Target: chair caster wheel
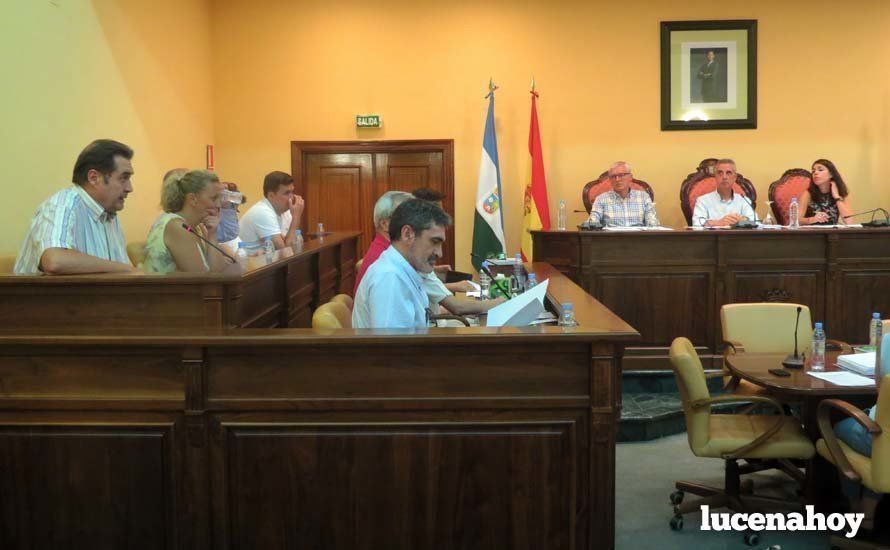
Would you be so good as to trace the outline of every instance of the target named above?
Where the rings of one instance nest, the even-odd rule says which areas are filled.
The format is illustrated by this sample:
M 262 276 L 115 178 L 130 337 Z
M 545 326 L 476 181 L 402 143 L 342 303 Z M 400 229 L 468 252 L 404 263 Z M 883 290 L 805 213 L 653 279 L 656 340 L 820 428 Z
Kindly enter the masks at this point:
M 759 534 L 745 534 L 744 537 L 744 541 L 747 546 L 756 546 L 759 542 Z
M 678 505 L 682 503 L 685 495 L 684 491 L 677 491 L 673 492 L 670 496 L 670 502 L 674 505 Z
M 683 526 L 683 517 L 678 515 L 673 517 L 670 521 L 670 528 L 674 531 L 678 531 L 682 530 Z

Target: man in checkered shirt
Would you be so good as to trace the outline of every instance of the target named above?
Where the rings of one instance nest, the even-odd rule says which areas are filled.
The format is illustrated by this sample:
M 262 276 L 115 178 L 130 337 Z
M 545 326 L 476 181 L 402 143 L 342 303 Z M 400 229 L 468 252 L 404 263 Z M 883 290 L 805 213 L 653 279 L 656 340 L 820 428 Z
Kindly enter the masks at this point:
M 631 167 L 628 162 L 620 161 L 613 164 L 607 173 L 612 185 L 612 191 L 601 193 L 596 199 L 590 210 L 589 222 L 610 226 L 628 227 L 633 226 L 659 226 L 659 221 L 655 210 L 655 206 L 647 192 L 630 188 L 633 180 Z

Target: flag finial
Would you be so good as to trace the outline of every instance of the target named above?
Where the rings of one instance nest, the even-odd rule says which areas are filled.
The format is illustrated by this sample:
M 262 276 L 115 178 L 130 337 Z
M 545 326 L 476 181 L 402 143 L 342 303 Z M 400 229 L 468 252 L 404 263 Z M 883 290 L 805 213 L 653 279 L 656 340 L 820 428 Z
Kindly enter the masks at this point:
M 498 89 L 498 86 L 493 82 L 493 78 L 490 77 L 489 86 L 488 84 L 489 93 L 484 97 L 488 98 L 492 96 L 493 96 L 494 91 Z

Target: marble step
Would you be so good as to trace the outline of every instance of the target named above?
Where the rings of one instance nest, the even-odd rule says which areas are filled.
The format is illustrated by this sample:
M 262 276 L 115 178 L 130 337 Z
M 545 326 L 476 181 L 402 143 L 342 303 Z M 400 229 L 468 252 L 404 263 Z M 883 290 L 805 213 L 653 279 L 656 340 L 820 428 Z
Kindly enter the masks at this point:
M 622 393 L 626 394 L 645 393 L 679 393 L 673 370 L 634 370 L 622 372 Z M 717 377 L 708 379 L 709 390 L 713 393 L 722 390 L 723 378 Z M 706 373 L 719 372 L 715 370 L 705 370 Z
M 631 393 L 622 395 L 623 402 L 617 437 L 617 442 L 638 441 L 646 441 L 684 432 L 686 428 L 685 418 L 683 414 L 682 403 L 679 393 Z M 719 413 L 735 412 L 740 406 L 733 404 L 726 404 L 712 406 L 712 412 Z M 718 392 L 712 392 L 713 396 Z

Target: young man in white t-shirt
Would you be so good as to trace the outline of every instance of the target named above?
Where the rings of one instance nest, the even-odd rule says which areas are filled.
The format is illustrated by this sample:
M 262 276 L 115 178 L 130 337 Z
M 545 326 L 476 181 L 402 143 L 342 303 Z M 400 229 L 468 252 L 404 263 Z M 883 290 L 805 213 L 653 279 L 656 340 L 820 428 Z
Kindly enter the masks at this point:
M 293 246 L 295 230 L 300 227 L 301 216 L 304 208 L 304 201 L 302 197 L 294 194 L 294 186 L 292 177 L 287 173 L 276 171 L 265 175 L 263 189 L 264 198 L 250 208 L 240 220 L 240 231 L 239 236 L 242 242 L 253 244 L 261 244 L 269 237 L 272 241 L 276 249 Z

